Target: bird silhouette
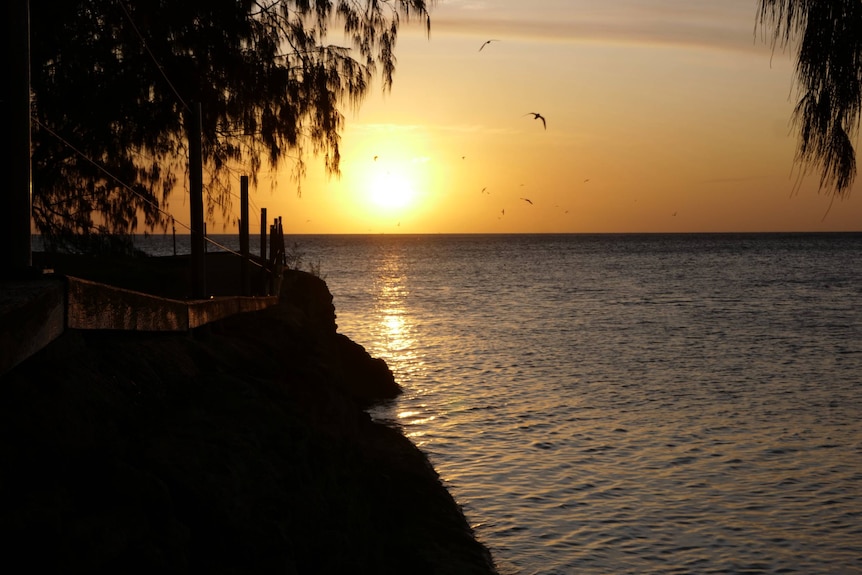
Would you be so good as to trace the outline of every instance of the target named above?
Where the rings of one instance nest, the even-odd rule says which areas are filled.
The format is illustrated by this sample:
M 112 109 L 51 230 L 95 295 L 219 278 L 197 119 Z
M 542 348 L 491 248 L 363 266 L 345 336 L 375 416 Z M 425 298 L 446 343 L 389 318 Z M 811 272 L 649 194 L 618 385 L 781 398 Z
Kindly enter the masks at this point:
M 532 114 L 535 120 L 536 119 L 541 119 L 543 126 L 546 130 L 547 126 L 546 125 L 546 120 L 540 113 L 530 112 L 526 114 L 523 115 L 528 115 Z
M 523 197 L 520 198 L 520 199 L 532 205 L 533 203 L 530 199 Z
M 496 41 L 500 41 L 496 39 L 489 39 L 483 43 L 479 49 L 479 51 L 482 51 L 484 47 L 492 42 Z

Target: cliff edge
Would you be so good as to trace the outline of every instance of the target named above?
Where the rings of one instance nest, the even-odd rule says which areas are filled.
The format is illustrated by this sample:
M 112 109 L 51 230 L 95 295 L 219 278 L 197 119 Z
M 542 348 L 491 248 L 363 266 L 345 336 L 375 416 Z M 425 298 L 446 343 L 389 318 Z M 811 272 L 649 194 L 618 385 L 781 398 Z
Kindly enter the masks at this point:
M 422 452 L 397 430 L 373 422 L 362 407 L 401 392 L 384 362 L 370 357 L 362 347 L 337 333 L 332 296 L 322 280 L 301 272 L 288 272 L 282 287 L 281 304 L 265 310 L 233 316 L 184 334 L 68 330 L 47 347 L 0 378 L 0 547 L 6 566 L 18 565 L 28 572 L 96 573 L 323 574 L 335 573 L 495 575 L 491 554 L 478 542 L 459 508 Z

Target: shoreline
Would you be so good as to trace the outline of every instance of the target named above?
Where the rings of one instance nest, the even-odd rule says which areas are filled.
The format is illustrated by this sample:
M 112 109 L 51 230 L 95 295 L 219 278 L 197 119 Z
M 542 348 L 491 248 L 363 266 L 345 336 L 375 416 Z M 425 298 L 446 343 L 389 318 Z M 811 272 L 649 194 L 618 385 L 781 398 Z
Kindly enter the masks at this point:
M 9 563 L 67 573 L 133 572 L 148 573 L 328 573 L 497 574 L 490 552 L 476 539 L 462 512 L 423 453 L 396 429 L 372 421 L 364 407 L 401 392 L 384 361 L 370 357 L 362 346 L 337 333 L 332 295 L 323 280 L 302 272 L 288 272 L 279 304 L 268 309 L 233 316 L 182 334 L 69 330 L 48 346 L 0 378 L 0 543 Z

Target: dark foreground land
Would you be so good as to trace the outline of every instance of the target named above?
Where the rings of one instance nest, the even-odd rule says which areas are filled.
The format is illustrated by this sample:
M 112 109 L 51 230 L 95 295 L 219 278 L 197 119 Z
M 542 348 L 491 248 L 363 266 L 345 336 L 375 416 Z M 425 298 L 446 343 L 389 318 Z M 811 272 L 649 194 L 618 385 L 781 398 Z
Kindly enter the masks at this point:
M 399 390 L 384 362 L 370 358 L 363 348 L 336 332 L 333 301 L 323 280 L 293 271 L 286 278 L 280 305 L 263 311 L 240 315 L 183 334 L 67 331 L 45 349 L 0 378 L 0 550 L 5 572 L 106 573 L 453 574 L 495 574 L 488 550 L 478 543 L 460 510 L 421 451 L 397 430 L 372 422 L 362 406 L 397 394 Z

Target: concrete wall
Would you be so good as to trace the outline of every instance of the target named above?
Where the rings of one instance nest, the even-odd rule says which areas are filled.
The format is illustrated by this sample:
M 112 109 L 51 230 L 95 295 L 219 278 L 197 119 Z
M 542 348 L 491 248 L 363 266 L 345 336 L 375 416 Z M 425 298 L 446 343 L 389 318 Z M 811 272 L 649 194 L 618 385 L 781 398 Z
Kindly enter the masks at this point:
M 186 331 L 237 313 L 260 310 L 278 302 L 278 296 L 256 297 L 235 296 L 185 301 L 163 298 L 72 277 L 68 277 L 68 300 L 67 327 L 71 329 L 90 329 L 156 331 Z
M 168 299 L 68 276 L 56 276 L 43 279 L 3 283 L 0 287 L 0 374 L 5 373 L 47 345 L 67 329 L 94 330 L 127 330 L 157 332 L 166 331 L 187 331 L 235 314 L 259 310 L 278 303 L 278 296 L 253 297 L 241 296 L 216 297 L 206 300 L 180 300 Z

